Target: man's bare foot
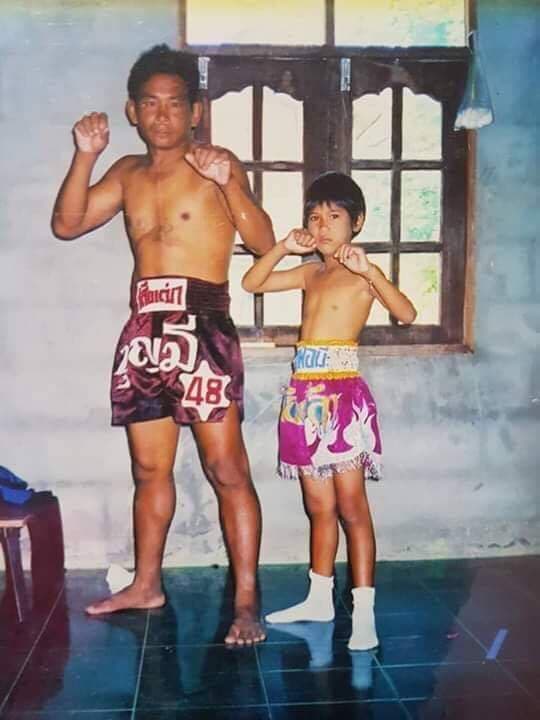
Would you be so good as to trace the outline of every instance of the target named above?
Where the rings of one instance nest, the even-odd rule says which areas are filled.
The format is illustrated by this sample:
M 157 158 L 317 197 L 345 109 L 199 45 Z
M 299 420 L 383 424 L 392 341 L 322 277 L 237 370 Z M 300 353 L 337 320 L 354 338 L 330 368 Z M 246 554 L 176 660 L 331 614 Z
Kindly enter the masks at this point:
M 86 613 L 90 615 L 99 615 L 132 609 L 150 609 L 163 607 L 166 603 L 165 595 L 161 591 L 153 592 L 142 590 L 132 584 L 108 598 L 90 605 L 86 609 Z
M 225 644 L 231 646 L 239 646 L 250 645 L 264 641 L 266 638 L 266 632 L 262 623 L 259 619 L 257 614 L 250 610 L 238 610 L 232 624 L 225 639 Z

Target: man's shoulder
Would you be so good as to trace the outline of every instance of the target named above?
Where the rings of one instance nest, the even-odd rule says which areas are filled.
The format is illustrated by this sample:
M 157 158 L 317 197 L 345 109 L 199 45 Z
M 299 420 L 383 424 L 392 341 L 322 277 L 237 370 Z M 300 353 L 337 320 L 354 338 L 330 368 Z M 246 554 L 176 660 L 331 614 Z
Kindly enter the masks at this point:
M 124 175 L 140 167 L 145 159 L 145 155 L 125 155 L 116 160 L 110 168 L 108 173 L 115 173 L 123 176 Z

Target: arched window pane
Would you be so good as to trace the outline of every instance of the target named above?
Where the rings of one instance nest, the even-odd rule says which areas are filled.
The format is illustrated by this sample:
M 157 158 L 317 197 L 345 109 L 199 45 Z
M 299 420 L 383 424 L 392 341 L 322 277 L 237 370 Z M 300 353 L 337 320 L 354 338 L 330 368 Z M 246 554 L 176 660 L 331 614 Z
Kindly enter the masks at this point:
M 242 92 L 230 92 L 212 102 L 211 108 L 212 138 L 213 144 L 224 147 L 235 153 L 239 159 L 244 161 L 252 159 L 252 98 L 253 92 L 252 87 L 246 87 Z
M 265 86 L 263 93 L 263 143 L 262 158 L 266 161 L 296 161 L 301 162 L 303 157 L 303 106 L 301 102 L 296 100 L 284 93 L 277 93 Z
M 379 94 L 367 94 L 353 101 L 353 128 L 352 149 L 353 159 L 363 160 L 370 159 L 391 159 L 392 101 L 392 90 L 387 88 Z
M 402 155 L 403 159 L 432 160 L 437 160 L 441 158 L 442 146 L 442 119 L 441 104 L 424 94 L 416 95 L 407 88 L 403 89 L 403 144 Z

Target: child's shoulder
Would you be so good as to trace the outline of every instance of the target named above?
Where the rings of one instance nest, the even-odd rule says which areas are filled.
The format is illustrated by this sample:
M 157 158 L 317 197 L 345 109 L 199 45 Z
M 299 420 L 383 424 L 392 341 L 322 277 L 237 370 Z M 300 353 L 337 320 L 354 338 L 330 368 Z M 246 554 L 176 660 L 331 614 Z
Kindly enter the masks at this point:
M 311 279 L 314 275 L 324 269 L 324 265 L 321 261 L 314 259 L 302 263 L 301 265 L 305 280 Z
M 310 273 L 314 272 L 319 271 L 324 268 L 324 263 L 316 259 L 312 259 L 314 260 L 309 260 L 302 263 L 302 267 L 303 267 L 305 272 Z

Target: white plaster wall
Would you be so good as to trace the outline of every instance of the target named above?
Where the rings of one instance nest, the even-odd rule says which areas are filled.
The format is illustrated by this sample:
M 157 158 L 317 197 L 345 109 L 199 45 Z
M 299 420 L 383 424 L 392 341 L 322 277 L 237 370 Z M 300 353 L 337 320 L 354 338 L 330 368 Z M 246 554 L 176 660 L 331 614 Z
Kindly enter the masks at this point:
M 108 381 L 114 345 L 126 316 L 131 260 L 120 219 L 74 244 L 55 241 L 48 227 L 53 200 L 72 153 L 70 126 L 84 112 L 94 109 L 108 111 L 111 121 L 111 146 L 99 164 L 102 171 L 118 156 L 141 147 L 123 115 L 126 75 L 139 52 L 157 42 L 176 43 L 176 9 L 174 0 L 153 4 L 120 2 L 116 11 L 111 3 L 23 2 L 3 4 L 0 55 L 0 136 L 1 140 L 0 247 L 0 463 L 9 466 L 38 489 L 52 489 L 60 499 L 63 512 L 67 563 L 72 568 L 131 562 L 131 484 L 125 436 L 121 429 L 109 427 Z M 485 61 L 494 96 L 497 123 L 479 133 L 477 243 L 477 350 L 473 356 L 369 358 L 364 371 L 378 400 L 384 437 L 386 479 L 369 489 L 377 529 L 379 558 L 392 559 L 512 554 L 540 552 L 538 516 L 539 314 L 537 168 L 531 148 L 538 139 L 538 104 L 529 99 L 537 81 L 530 61 L 539 62 L 531 28 L 501 2 L 479 3 Z M 307 529 L 298 486 L 275 478 L 276 426 L 281 387 L 287 378 L 290 352 L 262 353 L 246 352 L 246 419 L 244 430 L 264 518 L 262 562 L 301 562 L 307 560 Z M 209 564 L 226 560 L 214 497 L 200 470 L 189 430 L 184 430 L 176 470 L 180 501 L 166 550 L 166 565 Z M 529 103 L 515 103 L 517 93 Z

